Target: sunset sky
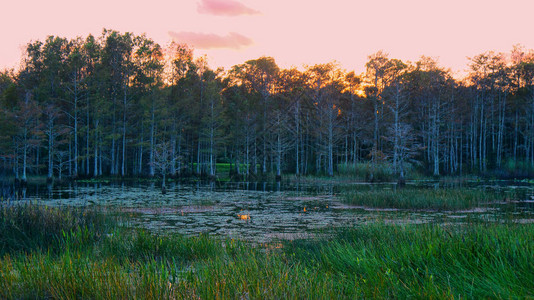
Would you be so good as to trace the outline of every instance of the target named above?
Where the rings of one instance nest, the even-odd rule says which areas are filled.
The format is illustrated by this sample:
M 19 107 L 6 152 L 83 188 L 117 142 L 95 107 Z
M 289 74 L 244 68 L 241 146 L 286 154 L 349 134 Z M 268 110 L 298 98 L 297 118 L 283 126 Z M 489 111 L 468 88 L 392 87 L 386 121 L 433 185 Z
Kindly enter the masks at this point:
M 280 66 L 285 67 L 327 62 L 335 60 L 348 70 L 363 71 L 367 56 L 381 49 L 389 53 L 391 57 L 415 61 L 422 55 L 438 57 L 441 64 L 455 71 L 461 71 L 466 68 L 467 58 L 488 50 L 509 51 L 514 44 L 521 44 L 527 48 L 534 48 L 534 28 L 531 15 L 534 10 L 534 0 L 450 0 L 446 1 L 424 0 L 377 0 L 373 1 L 341 0 L 318 1 L 314 0 L 182 0 L 168 1 L 158 0 L 146 1 L 100 0 L 84 1 L 62 0 L 23 0 L 3 2 L 0 20 L 0 68 L 17 67 L 24 45 L 31 40 L 45 39 L 48 34 L 68 37 L 85 36 L 89 34 L 100 35 L 103 28 L 146 34 L 162 45 L 166 45 L 171 39 L 194 45 L 196 55 L 207 54 L 211 67 L 227 67 L 265 55 L 274 57 Z

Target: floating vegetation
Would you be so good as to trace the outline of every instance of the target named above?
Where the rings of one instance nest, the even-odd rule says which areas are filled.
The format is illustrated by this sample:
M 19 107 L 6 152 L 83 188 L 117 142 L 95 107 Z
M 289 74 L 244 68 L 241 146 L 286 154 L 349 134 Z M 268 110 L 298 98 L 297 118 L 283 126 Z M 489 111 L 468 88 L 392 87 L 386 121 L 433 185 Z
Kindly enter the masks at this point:
M 98 218 L 87 211 L 78 214 L 60 209 L 49 211 L 44 207 L 22 206 L 15 211 L 5 211 L 1 222 L 4 227 L 8 220 L 18 222 L 20 216 L 29 216 L 33 223 L 41 217 L 47 220 L 47 225 L 56 224 L 66 233 L 56 234 L 53 243 L 20 251 L 15 240 L 2 240 L 8 244 L 0 258 L 0 299 L 38 298 L 84 298 L 211 299 L 246 298 L 250 299 L 401 298 L 530 298 L 534 297 L 534 224 L 501 223 L 497 224 L 472 223 L 458 226 L 429 224 L 400 226 L 396 225 L 375 224 L 337 230 L 321 237 L 268 243 L 252 244 L 232 239 L 223 239 L 202 235 L 190 237 L 174 234 L 156 234 L 141 230 L 128 230 L 115 225 L 104 230 Z M 32 235 L 33 226 L 22 226 L 17 234 Z M 87 228 L 84 232 L 76 228 Z M 77 227 L 72 224 L 84 224 Z

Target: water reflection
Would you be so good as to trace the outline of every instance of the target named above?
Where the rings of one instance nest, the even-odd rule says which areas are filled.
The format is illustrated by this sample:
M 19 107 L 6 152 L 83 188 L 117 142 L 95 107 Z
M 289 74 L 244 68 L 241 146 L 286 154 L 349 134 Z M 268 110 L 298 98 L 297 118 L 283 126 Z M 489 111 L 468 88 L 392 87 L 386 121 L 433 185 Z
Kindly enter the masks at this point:
M 64 185 L 39 185 L 20 190 L 20 198 L 35 201 L 41 200 L 45 205 L 56 206 L 66 205 L 75 206 L 103 206 L 121 210 L 129 214 L 129 225 L 140 226 L 158 231 L 175 231 L 185 234 L 207 233 L 257 241 L 308 236 L 313 230 L 343 226 L 356 226 L 372 222 L 405 223 L 439 222 L 443 223 L 464 222 L 471 219 L 477 219 L 491 222 L 510 216 L 521 222 L 530 222 L 534 217 L 534 186 L 529 184 L 497 182 L 446 183 L 426 182 L 409 182 L 406 188 L 427 188 L 434 189 L 454 187 L 495 190 L 496 192 L 509 193 L 515 198 L 507 204 L 496 208 L 483 207 L 471 210 L 451 212 L 435 211 L 416 211 L 356 208 L 344 205 L 340 196 L 344 190 L 359 190 L 396 189 L 396 185 L 391 183 L 371 184 L 349 182 L 345 183 L 267 182 L 195 182 L 189 183 L 169 182 L 166 196 L 161 194 L 160 182 L 122 182 L 120 183 L 71 183 Z

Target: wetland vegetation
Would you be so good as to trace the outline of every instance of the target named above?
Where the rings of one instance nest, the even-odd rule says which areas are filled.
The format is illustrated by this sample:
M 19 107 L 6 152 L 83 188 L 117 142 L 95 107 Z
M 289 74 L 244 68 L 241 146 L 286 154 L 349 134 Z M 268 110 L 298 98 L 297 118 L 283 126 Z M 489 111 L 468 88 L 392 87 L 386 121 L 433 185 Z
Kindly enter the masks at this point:
M 121 226 L 118 216 L 91 209 L 53 208 L 26 205 L 17 207 L 2 207 L 0 226 L 4 229 L 15 229 L 25 240 L 13 239 L 9 230 L 0 230 L 0 241 L 4 245 L 0 259 L 0 297 L 9 299 L 18 298 L 106 298 L 113 299 L 136 298 L 140 299 L 287 298 L 321 299 L 326 298 L 457 298 L 526 298 L 534 296 L 534 244 L 532 224 L 474 222 L 460 225 L 423 224 L 417 225 L 389 225 L 382 223 L 326 231 L 324 237 L 256 243 L 204 235 L 186 236 L 174 233 L 159 234 Z M 43 230 L 43 223 L 50 229 Z
M 457 78 L 433 58 L 423 57 L 415 62 L 404 62 L 380 51 L 369 56 L 363 74 L 345 70 L 335 62 L 288 69 L 280 68 L 273 57 L 254 58 L 227 70 L 209 68 L 206 58 L 197 58 L 189 46 L 172 42 L 164 48 L 147 36 L 104 29 L 100 36 L 65 38 L 54 36 L 28 43 L 19 69 L 0 71 L 0 298 L 202 298 L 206 299 L 229 298 L 533 298 L 534 287 L 534 51 L 517 46 L 509 53 L 486 52 L 472 57 L 464 79 Z
M 474 182 L 409 182 L 401 189 L 395 184 L 348 183 L 341 179 L 338 185 L 327 184 L 263 183 L 170 183 L 167 195 L 162 195 L 155 182 L 129 183 L 81 182 L 49 189 L 45 186 L 27 187 L 26 199 L 3 201 L 0 210 L 0 298 L 96 298 L 125 299 L 301 298 L 312 299 L 337 298 L 524 298 L 533 297 L 534 267 L 534 210 L 531 205 L 534 189 L 529 182 Z
M 483 190 L 463 189 L 458 188 L 446 189 L 412 189 L 401 188 L 397 189 L 388 189 L 361 191 L 351 191 L 345 193 L 345 202 L 351 204 L 366 207 L 417 210 L 429 209 L 432 210 L 457 210 L 468 209 L 483 206 L 490 206 L 510 200 L 509 195 L 504 194 L 500 195 L 495 192 L 491 192 Z

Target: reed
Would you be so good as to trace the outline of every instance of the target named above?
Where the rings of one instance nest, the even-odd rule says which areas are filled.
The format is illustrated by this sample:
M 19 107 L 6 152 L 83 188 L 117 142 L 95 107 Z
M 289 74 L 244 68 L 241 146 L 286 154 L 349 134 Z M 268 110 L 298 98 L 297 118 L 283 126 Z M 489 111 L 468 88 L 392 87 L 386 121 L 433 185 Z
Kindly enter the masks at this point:
M 467 209 L 482 205 L 495 203 L 496 202 L 506 200 L 505 196 L 482 190 L 456 189 L 405 189 L 390 189 L 359 191 L 344 191 L 344 202 L 354 205 L 377 208 L 417 209 L 456 210 Z
M 101 234 L 99 238 L 85 239 L 78 235 L 60 235 L 57 239 L 62 246 L 53 252 L 44 247 L 35 247 L 29 252 L 22 252 L 16 247 L 7 247 L 0 259 L 0 299 L 41 298 L 170 299 L 234 299 L 238 298 L 257 299 L 402 298 L 534 298 L 534 224 L 517 224 L 509 222 L 495 224 L 474 223 L 465 225 L 445 226 L 436 224 L 414 225 L 396 225 L 376 224 L 336 230 L 322 238 L 262 244 L 251 244 L 241 241 L 205 236 L 157 235 L 142 230 L 121 228 L 117 224 Z M 96 236 L 100 226 L 89 224 L 99 218 L 85 218 L 89 213 L 78 216 L 92 236 Z M 19 209 L 50 214 L 46 209 L 26 206 Z M 68 219 L 71 213 L 54 212 Z M 73 221 L 64 220 L 66 229 Z M 85 240 L 83 247 L 79 247 L 80 240 Z M 20 233 L 29 234 L 23 229 Z
M 12 252 L 48 251 L 57 252 L 67 246 L 73 246 L 82 247 L 87 244 L 92 244 L 111 228 L 115 225 L 115 220 L 105 213 L 94 209 L 78 208 L 58 208 L 28 204 L 22 205 L 0 205 L 0 255 Z

